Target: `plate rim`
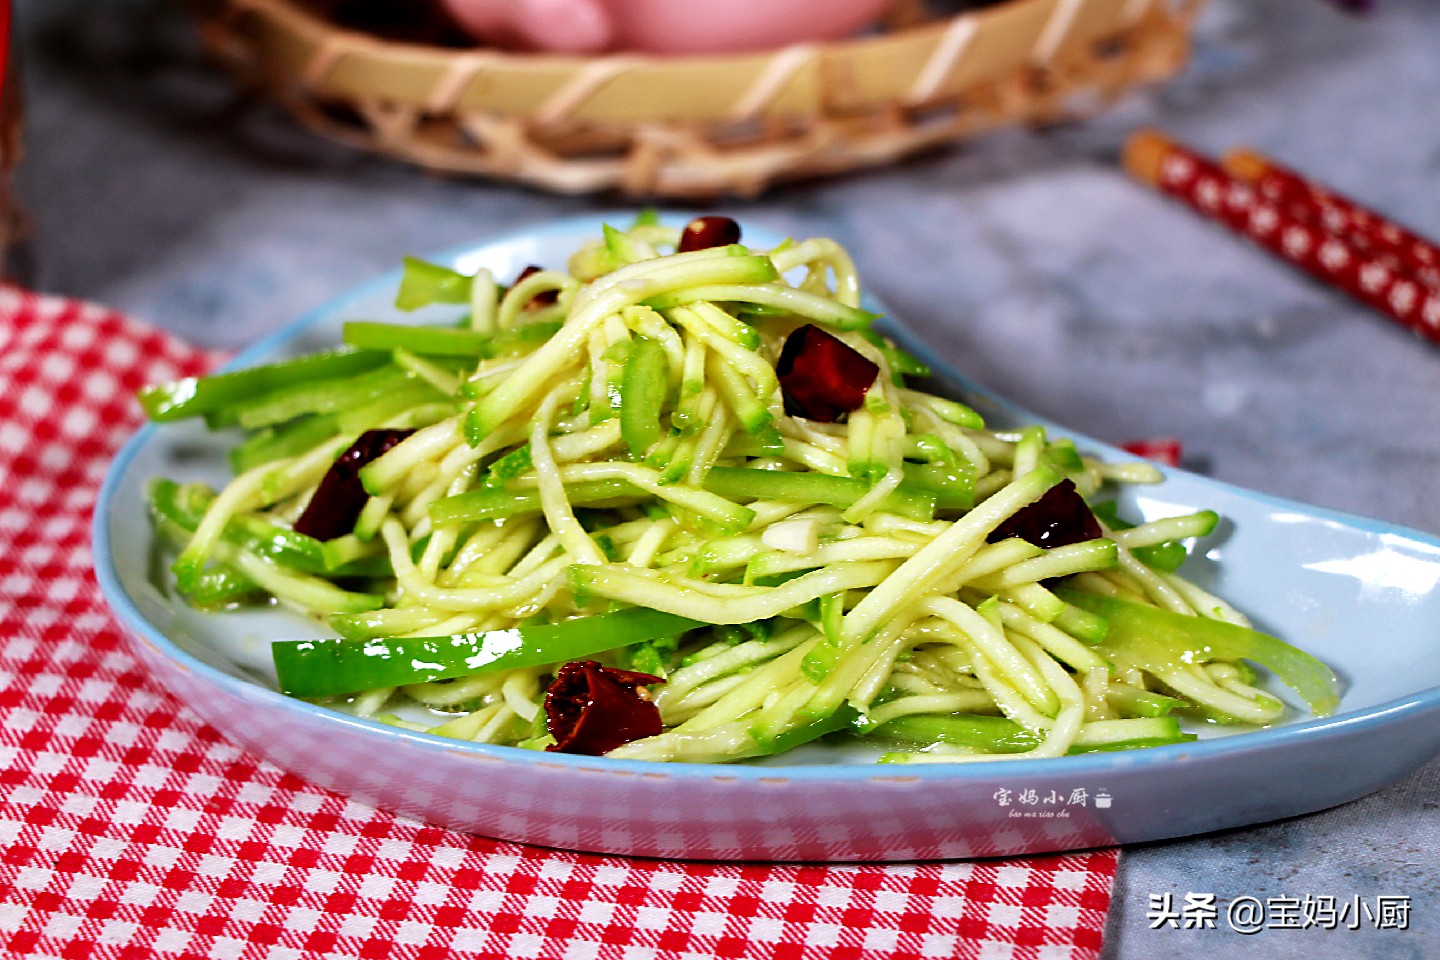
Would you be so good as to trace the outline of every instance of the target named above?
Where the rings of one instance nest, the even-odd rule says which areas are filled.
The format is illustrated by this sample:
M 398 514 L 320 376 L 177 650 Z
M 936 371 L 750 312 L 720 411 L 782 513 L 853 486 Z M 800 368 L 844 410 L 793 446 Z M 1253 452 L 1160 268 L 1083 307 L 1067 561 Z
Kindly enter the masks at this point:
M 336 723 L 387 739 L 398 738 L 417 748 L 460 757 L 534 765 L 538 762 L 581 771 L 684 778 L 753 781 L 988 781 L 999 772 L 1014 778 L 1061 773 L 1098 777 L 1160 765 L 1217 761 L 1232 755 L 1320 745 L 1333 738 L 1345 737 L 1440 710 L 1440 684 L 1351 712 L 1304 719 L 1271 727 L 1181 744 L 1069 756 L 981 762 L 889 765 L 850 762 L 778 766 L 737 763 L 685 763 L 618 759 L 549 752 L 457 740 L 392 726 L 309 703 L 221 670 L 187 652 L 144 616 L 120 580 L 114 561 L 109 520 L 121 482 L 135 459 L 165 425 L 147 422 L 115 454 L 98 492 L 91 519 L 93 565 L 101 594 L 120 623 L 132 636 L 187 672 L 236 696 L 259 696 L 270 706 L 321 723 Z M 238 370 L 266 358 L 313 328 L 398 282 L 403 271 L 396 267 L 310 309 L 234 355 L 215 372 Z M 1440 537 L 1392 523 L 1307 504 L 1171 467 L 1166 470 L 1275 509 L 1287 509 L 1380 536 L 1396 536 L 1440 551 Z M 965 377 L 901 321 L 887 314 L 883 322 L 895 339 L 939 375 L 1027 422 L 1053 426 L 1109 455 L 1128 455 L 1114 446 L 1037 415 Z M 633 216 L 633 212 L 603 211 L 567 217 L 506 231 L 426 257 L 433 262 L 450 263 L 492 247 L 587 229 L 597 232 L 602 223 Z M 662 220 L 680 219 L 685 214 L 662 210 Z M 772 230 L 751 229 L 768 240 Z

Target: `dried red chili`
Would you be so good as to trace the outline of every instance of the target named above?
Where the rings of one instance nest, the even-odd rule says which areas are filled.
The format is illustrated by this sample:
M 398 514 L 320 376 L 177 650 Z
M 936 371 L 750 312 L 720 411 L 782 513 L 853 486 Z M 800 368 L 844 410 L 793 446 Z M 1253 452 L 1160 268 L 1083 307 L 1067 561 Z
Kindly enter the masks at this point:
M 691 220 L 682 231 L 677 247 L 677 252 L 682 253 L 739 243 L 741 238 L 741 228 L 737 221 L 724 216 L 703 216 Z
M 816 326 L 805 325 L 792 332 L 785 341 L 776 368 L 781 387 L 786 412 L 791 415 L 824 422 L 835 422 L 845 414 L 859 408 L 879 372 L 879 367 L 847 344 Z
M 653 675 L 605 667 L 593 661 L 573 661 L 563 665 L 545 694 L 544 703 L 548 729 L 556 742 L 547 750 L 599 756 L 629 742 L 661 733 L 663 728 L 658 708 L 642 694 L 640 688 L 665 681 Z
M 1067 479 L 1055 485 L 1037 500 L 1016 512 L 992 532 L 987 538 L 990 543 L 1013 537 L 1018 537 L 1036 546 L 1047 549 L 1102 537 L 1103 533 L 1098 521 L 1072 481 Z
M 306 507 L 294 525 L 295 531 L 322 541 L 328 541 L 351 532 L 368 498 L 358 474 L 360 469 L 386 452 L 412 434 L 414 430 L 372 430 L 362 434 L 328 469 Z
M 551 305 L 558 301 L 559 291 L 552 289 L 535 294 L 523 309 L 529 310 Z M 515 284 L 519 283 L 535 273 L 541 272 L 542 268 L 533 264 L 525 267 L 516 277 Z
M 1121 444 L 1121 448 L 1127 452 L 1172 467 L 1180 467 L 1182 455 L 1182 448 L 1180 439 L 1170 437 L 1132 441 Z

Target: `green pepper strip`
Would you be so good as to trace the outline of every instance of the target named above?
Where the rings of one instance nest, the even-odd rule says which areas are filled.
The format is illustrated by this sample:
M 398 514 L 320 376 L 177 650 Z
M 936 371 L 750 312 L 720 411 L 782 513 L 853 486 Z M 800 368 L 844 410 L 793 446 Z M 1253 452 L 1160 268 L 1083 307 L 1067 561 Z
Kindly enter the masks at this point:
M 753 282 L 728 284 L 724 283 L 707 284 L 683 288 L 650 297 L 643 302 L 654 309 L 663 310 L 700 301 L 755 304 L 783 308 L 789 312 L 841 330 L 856 330 L 868 327 L 879 315 L 845 305 L 826 297 L 810 294 L 776 283 Z
M 212 429 L 237 423 L 249 430 L 285 422 L 306 414 L 340 412 L 393 393 L 414 379 L 414 375 L 391 364 L 347 378 L 316 382 L 296 381 L 295 385 L 258 396 L 206 414 L 206 422 Z
M 429 508 L 431 519 L 437 525 L 465 521 L 479 521 L 542 513 L 538 490 L 513 491 L 500 488 L 485 488 L 434 501 Z M 566 497 L 573 505 L 588 505 L 628 498 L 648 498 L 650 494 L 622 480 L 603 480 L 570 485 L 566 487 Z
M 450 399 L 439 389 L 427 381 L 417 377 L 402 384 L 393 391 L 336 414 L 338 424 L 342 432 L 358 434 L 392 419 L 416 407 L 429 403 L 444 403 Z
M 615 229 L 607 224 L 602 226 L 603 237 L 606 250 L 617 269 L 622 266 L 637 262 L 644 259 L 636 242 L 624 232 Z
M 403 274 L 395 302 L 397 309 L 408 311 L 438 303 L 453 304 L 468 303 L 472 294 L 473 278 L 446 267 L 407 256 L 404 260 Z
M 185 592 L 187 599 L 200 609 L 213 609 L 264 595 L 264 591 L 251 579 L 233 568 L 222 566 L 217 566 L 202 571 L 195 580 L 190 590 Z
M 892 720 L 873 729 L 866 735 L 918 744 L 942 743 L 993 753 L 1010 754 L 1026 752 L 1039 746 L 1043 738 L 1010 719 L 996 716 L 958 714 L 945 716 L 908 716 Z M 1075 743 L 1066 752 L 1071 755 L 1195 741 L 1196 735 L 1184 733 L 1175 719 L 1162 716 L 1144 726 L 1154 732 L 1154 736 L 1117 740 Z
M 726 498 L 773 499 L 847 507 L 864 495 L 870 486 L 856 479 L 818 474 L 796 474 L 752 469 L 713 467 L 701 486 L 705 490 Z M 485 520 L 540 513 L 541 509 L 538 491 L 483 488 L 434 501 L 428 510 L 435 524 Z M 567 485 L 566 494 L 571 504 L 588 505 L 626 498 L 642 498 L 650 496 L 646 492 L 622 480 L 603 480 Z M 880 509 L 913 519 L 928 520 L 934 516 L 935 498 L 929 494 L 899 490 L 893 492 L 882 501 Z
M 483 480 L 483 486 L 487 488 L 498 488 L 526 473 L 533 469 L 533 457 L 529 443 L 524 443 L 492 463 L 488 468 Z
M 211 609 L 265 595 L 263 589 L 246 575 L 228 564 L 217 563 L 201 571 L 187 585 L 176 584 L 177 588 L 193 606 L 202 609 Z M 154 515 L 156 529 L 163 536 L 178 544 L 187 542 L 192 533 L 156 511 Z M 158 582 L 158 577 L 152 577 L 152 582 Z
M 1058 611 L 1050 621 L 1053 625 L 1086 644 L 1093 646 L 1104 640 L 1108 630 L 1108 623 L 1105 618 L 1072 604 Z
M 313 538 L 255 516 L 242 516 L 231 518 L 222 534 L 222 541 L 301 573 L 335 576 L 394 576 L 387 556 L 378 552 L 374 555 L 341 558 L 339 563 L 334 562 L 325 544 Z M 150 506 L 155 516 L 187 534 L 192 535 L 216 494 L 200 484 L 179 484 L 167 479 L 156 479 L 150 483 Z
M 1188 703 L 1184 700 L 1149 691 L 1145 691 L 1122 684 L 1111 684 L 1107 691 L 1107 698 L 1118 711 L 1126 716 L 1153 717 L 1167 716 L 1175 710 L 1186 707 Z
M 271 645 L 281 691 L 296 697 L 321 697 L 574 660 L 633 643 L 686 632 L 703 624 L 697 621 L 644 608 L 635 608 L 558 623 L 444 637 L 386 638 L 364 641 L 337 639 L 278 641 Z
M 633 456 L 640 457 L 661 437 L 661 413 L 667 393 L 666 356 L 660 342 L 644 337 L 636 337 L 633 341 L 620 381 L 620 417 L 621 435 Z
M 751 734 L 756 743 L 756 751 L 745 754 L 749 756 L 764 756 L 781 754 L 831 733 L 847 729 L 854 729 L 859 719 L 859 714 L 846 704 L 828 716 L 792 728 L 774 737 L 761 737 Z
M 282 425 L 264 428 L 253 434 L 230 451 L 229 458 L 233 470 L 237 475 L 260 465 L 284 458 L 296 456 L 341 433 L 342 429 L 337 414 L 318 414 L 301 418 Z
M 755 458 L 781 456 L 784 452 L 783 438 L 773 426 L 768 425 L 755 435 L 735 434 L 728 442 L 721 455 L 725 458 L 741 456 Z
M 1047 445 L 1044 452 L 1049 462 L 1067 473 L 1079 473 L 1085 469 L 1084 461 L 1073 441 L 1067 438 L 1052 442 Z
M 967 461 L 952 459 L 947 463 L 941 462 L 925 464 L 903 463 L 904 476 L 903 487 L 916 492 L 934 496 L 937 509 L 953 509 L 968 510 L 974 508 L 974 474 Z
M 233 403 L 297 383 L 309 383 L 346 377 L 376 369 L 391 362 L 388 354 L 370 351 L 343 351 L 319 354 L 202 378 L 186 378 L 143 388 L 138 396 L 147 416 L 153 421 L 167 422 L 222 410 Z
M 216 494 L 203 484 L 195 483 L 181 484 L 170 479 L 156 478 L 147 483 L 147 492 L 152 516 L 156 519 L 170 522 L 187 534 L 192 534 Z
M 420 356 L 435 357 L 489 358 L 498 356 L 505 350 L 519 345 L 546 340 L 560 328 L 560 322 L 532 323 L 496 334 L 491 334 L 456 328 L 360 321 L 345 323 L 343 330 L 344 341 L 351 346 L 378 351 L 404 348 Z
M 1183 542 L 1172 540 L 1148 546 L 1133 548 L 1131 553 L 1149 568 L 1172 573 L 1178 570 L 1188 558 L 1188 552 Z M 1118 503 L 1114 501 L 1106 501 L 1092 506 L 1092 513 L 1113 530 L 1124 530 L 1134 528 L 1134 524 L 1124 520 L 1118 516 Z
M 490 348 L 493 338 L 490 334 L 461 329 L 356 321 L 345 323 L 343 330 L 343 341 L 352 346 L 375 350 L 391 350 L 403 348 L 424 356 L 481 357 Z
M 870 731 L 869 736 L 915 743 L 942 743 L 994 753 L 1017 753 L 1032 749 L 1040 744 L 1041 738 L 1008 718 L 982 715 L 953 715 L 949 716 L 911 716 L 901 717 L 882 724 Z
M 745 498 L 775 500 L 828 505 L 844 508 L 851 506 L 869 491 L 871 485 L 862 480 L 816 473 L 798 473 L 718 466 L 709 471 L 703 485 L 706 490 L 730 499 Z M 881 502 L 879 509 L 913 519 L 928 520 L 933 517 L 937 499 L 929 493 L 896 489 Z
M 868 342 L 877 348 L 891 368 L 895 385 L 903 387 L 905 375 L 927 377 L 931 375 L 930 368 L 917 358 L 892 343 L 873 329 L 862 329 L 859 334 Z
M 1199 617 L 1186 616 L 1136 603 L 1068 588 L 1058 588 L 1055 592 L 1071 604 L 1106 618 L 1110 631 L 1097 649 L 1149 671 L 1172 669 L 1177 664 L 1249 659 L 1266 667 L 1302 697 L 1316 716 L 1331 715 L 1339 703 L 1337 680 L 1330 668 L 1318 659 L 1274 637 L 1233 624 Z

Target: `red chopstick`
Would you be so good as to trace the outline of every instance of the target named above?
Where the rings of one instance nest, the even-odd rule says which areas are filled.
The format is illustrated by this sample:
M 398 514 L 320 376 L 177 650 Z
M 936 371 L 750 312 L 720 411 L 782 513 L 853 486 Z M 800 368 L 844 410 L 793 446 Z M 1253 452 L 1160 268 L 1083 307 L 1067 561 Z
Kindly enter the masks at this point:
M 1381 251 L 1359 244 L 1353 234 L 1332 235 L 1321 224 L 1296 215 L 1295 207 L 1267 197 L 1256 186 L 1229 173 L 1217 163 L 1155 131 L 1139 131 L 1130 138 L 1124 152 L 1124 165 L 1135 177 L 1226 226 L 1319 279 L 1347 293 L 1435 343 L 1440 344 L 1440 289 L 1429 286 L 1390 250 Z
M 1431 286 L 1440 287 L 1440 246 L 1350 199 L 1314 182 L 1254 151 L 1242 148 L 1230 151 L 1222 158 L 1222 165 L 1229 173 L 1253 185 L 1266 198 L 1289 207 L 1297 217 L 1318 224 L 1331 234 L 1345 238 L 1358 247 L 1393 256 L 1395 266 Z

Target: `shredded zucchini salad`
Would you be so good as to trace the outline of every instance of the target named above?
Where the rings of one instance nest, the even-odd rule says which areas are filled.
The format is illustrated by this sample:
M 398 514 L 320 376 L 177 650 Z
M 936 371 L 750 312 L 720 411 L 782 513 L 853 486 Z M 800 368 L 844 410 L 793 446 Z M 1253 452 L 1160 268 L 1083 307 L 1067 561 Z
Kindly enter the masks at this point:
M 1150 464 L 1099 462 L 1040 428 L 990 430 L 973 409 L 906 381 L 929 371 L 873 329 L 851 257 L 828 238 L 750 249 L 730 218 L 702 217 L 677 230 L 646 214 L 576 250 L 565 269 L 529 268 L 512 278 L 407 260 L 396 306 L 456 305 L 447 326 L 349 322 L 336 351 L 144 389 L 140 398 L 153 421 L 202 416 L 210 428 L 244 431 L 230 455 L 234 478 L 222 489 L 155 478 L 149 500 L 157 530 L 174 544 L 173 589 L 204 610 L 276 602 L 323 621 L 335 637 L 272 643 L 281 691 L 412 730 L 481 743 L 656 761 L 723 762 L 776 754 L 824 737 L 868 740 L 884 762 L 948 762 L 1045 757 L 1186 742 L 1180 720 L 1251 725 L 1275 723 L 1287 708 L 1257 680 L 1256 663 L 1295 690 L 1317 715 L 1336 707 L 1335 677 L 1321 661 L 1251 628 L 1240 612 L 1177 573 L 1193 540 L 1211 534 L 1219 518 L 1210 510 L 1130 525 L 1115 511 L 1114 486 L 1162 479 Z

